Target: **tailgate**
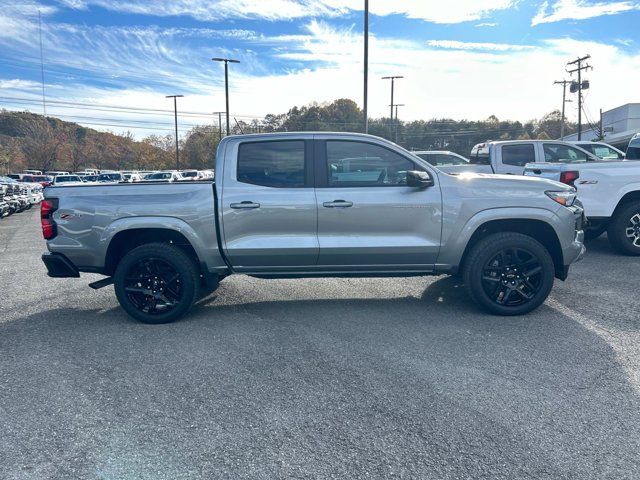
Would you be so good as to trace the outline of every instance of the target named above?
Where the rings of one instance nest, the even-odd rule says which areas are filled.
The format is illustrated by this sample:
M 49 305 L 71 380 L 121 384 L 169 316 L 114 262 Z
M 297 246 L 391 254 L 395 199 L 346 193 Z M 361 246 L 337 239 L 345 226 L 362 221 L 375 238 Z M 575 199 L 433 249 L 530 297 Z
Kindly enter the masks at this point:
M 556 181 L 560 181 L 561 173 L 564 169 L 565 165 L 561 164 L 544 162 L 538 163 L 530 163 L 525 165 L 524 172 L 524 176 L 529 176 L 548 179 Z

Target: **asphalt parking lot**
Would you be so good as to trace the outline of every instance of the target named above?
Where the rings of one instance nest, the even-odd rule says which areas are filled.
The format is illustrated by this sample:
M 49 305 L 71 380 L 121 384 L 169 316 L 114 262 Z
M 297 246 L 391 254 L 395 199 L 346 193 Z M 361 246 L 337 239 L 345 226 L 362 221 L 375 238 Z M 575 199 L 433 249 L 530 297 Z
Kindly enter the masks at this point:
M 1 479 L 364 478 L 530 478 L 605 479 L 640 478 L 640 259 L 614 255 L 604 238 L 590 244 L 586 259 L 574 268 L 568 281 L 558 282 L 546 304 L 528 317 L 501 318 L 480 313 L 459 285 L 450 278 L 262 280 L 239 276 L 226 279 L 216 293 L 199 303 L 190 316 L 175 324 L 152 326 L 135 323 L 119 308 L 111 287 L 95 292 L 86 286 L 93 278 L 49 280 L 38 256 L 44 249 L 36 210 L 0 220 L 0 475 Z

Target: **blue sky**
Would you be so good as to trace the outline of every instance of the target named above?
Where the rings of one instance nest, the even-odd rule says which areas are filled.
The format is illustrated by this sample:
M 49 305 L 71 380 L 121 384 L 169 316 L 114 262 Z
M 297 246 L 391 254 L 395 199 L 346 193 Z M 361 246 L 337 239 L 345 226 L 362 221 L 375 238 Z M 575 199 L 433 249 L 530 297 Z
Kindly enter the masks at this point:
M 179 109 L 190 114 L 181 116 L 181 131 L 195 124 L 211 123 L 215 117 L 209 113 L 224 109 L 222 66 L 210 62 L 212 56 L 231 56 L 242 61 L 231 70 L 231 113 L 241 119 L 259 118 L 268 113 L 281 113 L 294 106 L 346 97 L 362 102 L 362 0 L 40 0 L 0 0 L 0 107 L 42 112 L 38 10 L 41 14 L 47 114 L 113 131 L 131 130 L 137 136 L 153 133 L 170 133 L 171 119 L 165 111 L 173 106 L 164 95 L 183 94 Z M 563 71 L 567 61 L 589 53 L 594 70 L 588 74 L 592 86 L 586 95 L 587 114 L 595 119 L 598 110 L 640 100 L 640 0 L 609 1 L 567 0 L 370 0 L 370 115 L 383 117 L 389 107 L 389 85 L 379 77 L 392 74 L 406 76 L 398 82 L 396 100 L 407 105 L 399 113 L 405 119 L 443 117 L 479 119 L 492 115 L 525 121 L 560 107 L 561 91 L 552 81 L 570 77 Z M 136 112 L 121 111 L 110 106 L 145 108 Z M 576 117 L 575 104 L 568 104 L 568 117 Z

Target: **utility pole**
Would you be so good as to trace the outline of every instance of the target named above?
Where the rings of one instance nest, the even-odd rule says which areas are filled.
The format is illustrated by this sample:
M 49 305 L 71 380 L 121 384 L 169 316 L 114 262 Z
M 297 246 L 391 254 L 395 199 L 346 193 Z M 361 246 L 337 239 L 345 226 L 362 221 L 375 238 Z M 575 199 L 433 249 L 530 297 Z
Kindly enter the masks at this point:
M 228 136 L 230 129 L 229 103 L 228 75 L 228 63 L 240 63 L 240 61 L 238 60 L 224 58 L 214 57 L 211 61 L 224 62 L 225 80 L 225 88 L 226 110 L 226 130 Z
M 393 122 L 394 112 L 394 83 L 396 79 L 400 79 L 405 78 L 402 76 L 386 76 L 381 78 L 384 80 L 390 79 L 391 81 L 391 88 L 390 117 L 391 121 Z
M 179 170 L 179 139 L 178 134 L 177 111 L 177 98 L 185 97 L 182 95 L 169 95 L 165 98 L 173 98 L 174 102 L 174 109 L 175 127 L 175 131 L 176 153 L 176 170 Z
M 561 128 L 560 137 L 561 141 L 564 137 L 565 127 L 565 106 L 567 102 L 566 97 L 566 86 L 572 82 L 568 80 L 563 80 L 561 81 L 554 81 L 554 85 L 559 84 L 563 86 L 562 109 Z
M 369 0 L 365 0 L 364 11 L 364 99 L 363 104 L 364 126 L 364 132 L 368 134 L 368 67 L 368 53 L 369 31 Z
M 216 113 L 218 116 L 219 135 L 219 139 L 221 142 L 222 138 L 222 114 L 226 112 L 222 112 L 218 111 L 219 112 L 213 112 L 214 116 Z
M 602 115 L 602 108 L 600 108 L 599 113 L 599 127 L 598 138 L 600 141 L 604 140 L 603 118 Z
M 394 123 L 395 129 L 395 143 L 399 142 L 398 141 L 398 130 L 399 126 L 398 117 L 398 107 L 403 107 L 406 105 L 404 104 L 392 104 L 392 111 L 394 107 L 395 109 L 395 119 Z
M 578 140 L 580 141 L 582 138 L 582 88 L 589 88 L 588 84 L 585 86 L 583 86 L 582 79 L 582 71 L 585 70 L 592 69 L 592 67 L 588 64 L 583 65 L 583 63 L 590 58 L 590 54 L 567 63 L 567 66 L 573 65 L 577 65 L 577 67 L 571 70 L 567 70 L 567 73 L 573 75 L 573 73 L 577 72 L 578 76 L 577 88 L 578 92 Z

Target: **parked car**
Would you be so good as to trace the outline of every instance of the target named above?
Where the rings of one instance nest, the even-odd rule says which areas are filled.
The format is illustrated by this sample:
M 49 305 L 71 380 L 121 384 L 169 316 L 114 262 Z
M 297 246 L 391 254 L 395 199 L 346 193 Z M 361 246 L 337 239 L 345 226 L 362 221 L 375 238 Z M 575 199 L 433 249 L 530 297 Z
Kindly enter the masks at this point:
M 7 186 L 2 184 L 0 184 L 0 219 L 10 214 L 10 209 L 9 205 L 6 201 L 5 199 L 5 195 L 7 190 Z
M 44 187 L 50 186 L 53 182 L 53 177 L 45 175 L 35 175 L 27 174 L 23 176 L 22 180 L 26 182 L 38 183 Z
M 600 161 L 598 157 L 581 148 L 566 142 L 547 140 L 514 140 L 510 141 L 494 141 L 482 143 L 472 147 L 469 165 L 458 165 L 439 167 L 443 171 L 450 173 L 459 173 L 468 172 L 524 175 L 524 165 L 534 162 L 549 162 L 558 161 L 575 162 Z
M 182 175 L 182 180 L 196 181 L 202 179 L 202 178 L 199 171 L 197 170 L 182 170 L 184 171 L 180 171 L 181 177 Z
M 448 151 L 412 151 L 412 153 L 425 160 L 437 167 L 443 167 L 455 165 L 459 165 L 468 166 L 470 160 L 456 153 Z
M 591 153 L 601 159 L 606 160 L 621 160 L 625 158 L 625 153 L 614 147 L 603 142 L 579 141 L 571 141 L 570 143 L 579 147 Z
M 162 182 L 167 183 L 176 182 L 184 180 L 178 171 L 164 171 L 162 172 L 155 172 L 146 176 L 144 180 L 146 182 Z
M 525 314 L 539 306 L 549 294 L 555 278 L 566 279 L 570 265 L 584 255 L 582 224 L 583 213 L 573 187 L 553 181 L 490 175 L 449 176 L 399 146 L 380 138 L 359 134 L 280 133 L 224 137 L 218 148 L 215 171 L 222 172 L 215 182 L 177 182 L 161 186 L 146 183 L 97 186 L 89 188 L 48 187 L 41 211 L 43 233 L 49 252 L 42 256 L 51 277 L 77 277 L 84 271 L 108 276 L 91 285 L 97 289 L 113 283 L 119 303 L 133 317 L 148 324 L 173 321 L 186 313 L 198 297 L 214 290 L 222 279 L 234 272 L 265 278 L 336 276 L 377 276 L 461 274 L 473 299 L 491 313 L 503 315 Z M 372 160 L 351 162 L 355 158 Z
M 525 168 L 525 175 L 541 178 L 556 180 L 576 187 L 579 198 L 584 205 L 585 213 L 588 219 L 588 226 L 586 233 L 588 239 L 596 238 L 607 231 L 610 244 L 619 252 L 630 255 L 640 255 L 640 163 L 621 160 L 615 161 L 601 160 L 597 162 L 539 163 L 528 164 Z
M 43 172 L 40 170 L 30 169 L 26 169 L 22 172 L 25 174 L 30 175 L 43 175 Z
M 54 177 L 53 184 L 54 186 L 63 185 L 61 184 L 68 185 L 79 185 L 83 184 L 81 177 L 77 175 L 58 175 Z
M 9 214 L 19 213 L 27 209 L 31 208 L 31 203 L 28 196 L 24 194 L 22 184 L 11 178 L 4 176 L 0 176 L 0 184 L 6 186 L 6 189 L 4 199 L 9 207 Z
M 627 160 L 640 160 L 640 132 L 631 139 L 626 151 L 626 156 Z
M 48 171 L 47 170 L 46 175 L 50 176 L 55 177 L 59 175 L 66 175 L 70 174 L 70 172 L 62 171 Z
M 135 172 L 131 172 L 133 173 L 123 173 L 123 182 L 129 183 L 133 183 L 141 181 L 142 179 L 141 175 Z
M 98 182 L 98 179 L 99 175 L 97 174 L 88 174 L 81 177 L 83 183 L 86 184 L 93 184 Z
M 124 182 L 124 176 L 119 172 L 111 172 L 107 173 L 101 173 L 97 178 L 97 183 L 117 183 Z

